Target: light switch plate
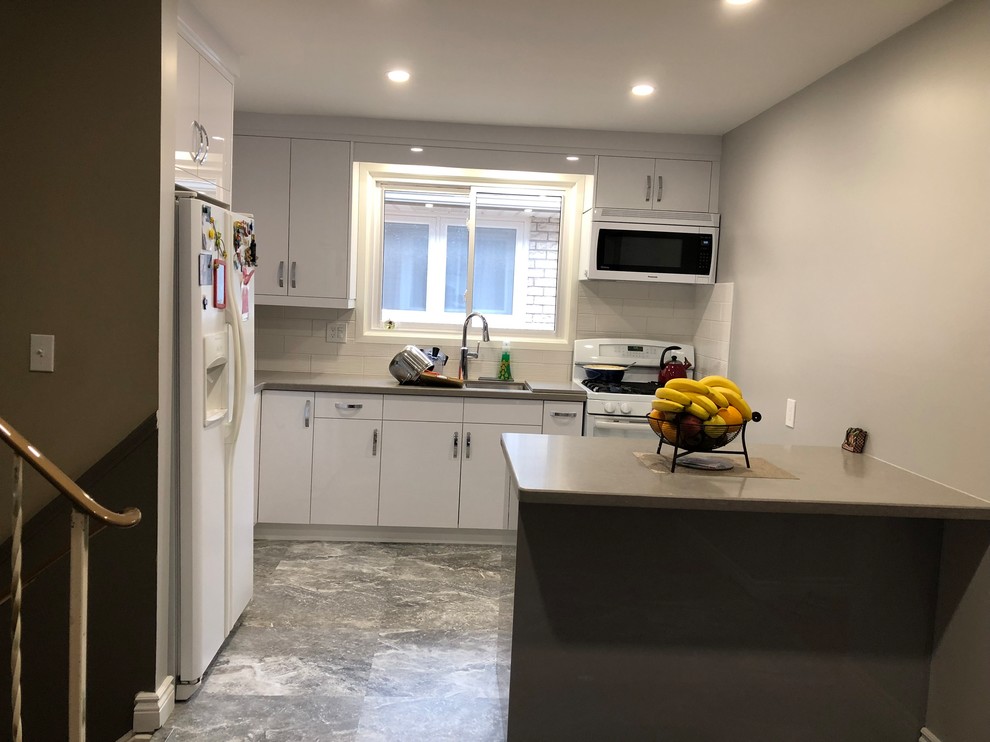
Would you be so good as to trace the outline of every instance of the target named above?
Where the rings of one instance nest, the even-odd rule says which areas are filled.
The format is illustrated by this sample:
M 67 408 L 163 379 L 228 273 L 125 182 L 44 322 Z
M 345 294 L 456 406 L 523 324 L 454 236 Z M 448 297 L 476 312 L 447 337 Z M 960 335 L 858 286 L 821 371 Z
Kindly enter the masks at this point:
M 785 417 L 785 425 L 790 428 L 795 428 L 796 399 L 787 398 Z
M 54 372 L 54 344 L 55 340 L 54 335 L 31 334 L 30 339 L 30 362 L 29 367 L 30 371 L 45 372 Z
M 333 343 L 345 343 L 346 341 L 347 322 L 330 322 L 327 324 L 326 337 L 326 341 Z

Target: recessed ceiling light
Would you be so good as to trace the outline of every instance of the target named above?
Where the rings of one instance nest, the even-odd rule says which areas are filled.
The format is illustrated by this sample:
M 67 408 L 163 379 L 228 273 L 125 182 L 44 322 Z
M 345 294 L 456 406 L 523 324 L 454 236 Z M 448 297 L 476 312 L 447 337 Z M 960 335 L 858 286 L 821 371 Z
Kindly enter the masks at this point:
M 389 80 L 400 83 L 407 82 L 410 78 L 410 72 L 403 70 L 398 69 L 387 72 L 387 76 Z
M 568 156 L 567 155 L 566 160 L 571 161 L 578 161 L 581 159 L 577 156 Z
M 733 5 L 742 5 L 749 4 L 753 0 L 725 0 L 726 4 Z
M 655 92 L 655 88 L 653 85 L 642 83 L 644 84 L 638 84 L 632 87 L 631 91 L 634 95 L 641 96 L 647 96 L 652 94 Z
M 422 152 L 424 148 L 420 147 L 412 147 L 411 146 L 410 151 L 415 153 Z

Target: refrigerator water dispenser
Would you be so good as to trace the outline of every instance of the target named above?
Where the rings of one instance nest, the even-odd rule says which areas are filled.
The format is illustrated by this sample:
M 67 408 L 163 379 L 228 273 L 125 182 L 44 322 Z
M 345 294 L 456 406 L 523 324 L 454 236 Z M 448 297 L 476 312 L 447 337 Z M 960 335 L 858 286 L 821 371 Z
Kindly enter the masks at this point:
M 228 349 L 228 335 L 226 327 L 224 331 L 205 335 L 203 340 L 204 344 L 204 418 L 203 423 L 204 427 L 210 427 L 226 418 L 228 414 L 229 396 Z

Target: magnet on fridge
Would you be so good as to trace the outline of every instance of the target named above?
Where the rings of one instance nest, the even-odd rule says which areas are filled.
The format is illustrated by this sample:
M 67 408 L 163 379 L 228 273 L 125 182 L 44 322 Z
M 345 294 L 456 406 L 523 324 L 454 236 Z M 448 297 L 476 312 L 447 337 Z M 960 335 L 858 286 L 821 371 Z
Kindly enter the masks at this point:
M 213 259 L 211 253 L 204 253 L 199 255 L 199 278 L 198 282 L 200 286 L 207 286 L 213 284 Z
M 221 261 L 215 261 L 213 270 L 214 276 L 214 280 L 213 303 L 216 308 L 225 308 L 226 304 L 225 289 L 225 264 Z

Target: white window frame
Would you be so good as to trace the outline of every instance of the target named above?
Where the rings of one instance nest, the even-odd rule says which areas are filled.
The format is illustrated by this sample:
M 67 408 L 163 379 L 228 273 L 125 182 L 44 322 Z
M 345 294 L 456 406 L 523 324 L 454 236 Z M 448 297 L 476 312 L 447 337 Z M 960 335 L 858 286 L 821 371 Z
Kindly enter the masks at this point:
M 548 345 L 569 348 L 575 335 L 577 285 L 577 264 L 581 219 L 588 177 L 582 174 L 521 172 L 355 162 L 354 167 L 353 201 L 355 205 L 352 237 L 358 242 L 358 285 L 367 289 L 356 306 L 357 341 L 378 343 L 427 337 L 437 339 L 460 338 L 464 314 L 444 313 L 452 319 L 447 325 L 402 320 L 396 312 L 388 311 L 396 326 L 386 326 L 386 318 L 381 316 L 381 254 L 384 199 L 384 191 L 400 185 L 421 189 L 474 185 L 486 193 L 507 190 L 518 193 L 519 189 L 550 193 L 563 198 L 558 249 L 558 265 L 556 319 L 554 331 L 510 327 L 500 329 L 499 338 L 510 339 L 520 347 L 544 347 Z M 513 312 L 525 317 L 529 233 L 527 228 L 519 238 L 525 241 L 525 249 L 518 250 Z M 498 219 L 485 219 L 484 225 L 495 224 Z M 509 315 L 493 315 L 501 321 Z M 517 224 L 527 222 L 509 219 Z

